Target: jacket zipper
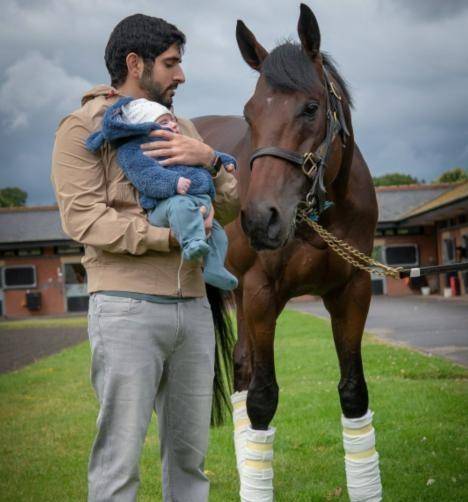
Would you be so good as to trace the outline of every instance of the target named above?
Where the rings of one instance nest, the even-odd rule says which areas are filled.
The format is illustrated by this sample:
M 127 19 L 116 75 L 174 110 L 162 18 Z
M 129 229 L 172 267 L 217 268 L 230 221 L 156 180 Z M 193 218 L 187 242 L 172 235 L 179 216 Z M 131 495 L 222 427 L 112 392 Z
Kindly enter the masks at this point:
M 180 277 L 181 271 L 183 264 L 183 250 L 181 250 L 179 268 L 178 266 L 177 279 L 177 295 L 178 297 L 182 297 L 181 283 L 181 279 Z

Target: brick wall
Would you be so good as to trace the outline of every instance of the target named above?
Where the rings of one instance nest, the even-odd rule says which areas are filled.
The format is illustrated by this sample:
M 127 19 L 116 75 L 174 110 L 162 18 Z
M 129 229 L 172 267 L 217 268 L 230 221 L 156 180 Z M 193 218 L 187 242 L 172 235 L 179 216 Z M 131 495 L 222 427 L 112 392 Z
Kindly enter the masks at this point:
M 36 288 L 3 289 L 3 314 L 9 317 L 17 317 L 64 314 L 65 310 L 65 300 L 63 290 L 63 284 L 61 274 L 61 264 L 60 257 L 53 254 L 53 248 L 45 248 L 43 255 L 32 257 L 6 257 L 2 259 L 3 267 L 23 265 L 34 265 L 36 269 Z M 25 299 L 27 291 L 36 292 L 41 292 L 42 305 L 40 310 L 34 311 L 27 310 Z
M 426 227 L 423 235 L 403 235 L 387 236 L 376 238 L 374 242 L 374 246 L 414 245 L 418 246 L 419 258 L 419 262 L 420 266 L 428 266 L 438 264 L 439 257 L 438 253 L 436 235 L 435 230 L 431 227 Z M 420 294 L 420 290 L 415 290 L 410 288 L 408 281 L 390 278 L 386 278 L 386 293 L 390 296 L 400 296 L 416 294 Z M 432 276 L 427 279 L 432 291 L 437 291 L 439 287 L 438 277 Z

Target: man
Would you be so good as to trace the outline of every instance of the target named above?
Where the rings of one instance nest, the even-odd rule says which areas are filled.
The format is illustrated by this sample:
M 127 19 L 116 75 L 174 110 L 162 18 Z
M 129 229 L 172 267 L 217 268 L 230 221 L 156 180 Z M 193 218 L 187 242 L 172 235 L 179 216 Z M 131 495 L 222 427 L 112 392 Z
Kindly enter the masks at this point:
M 57 130 L 52 161 L 52 177 L 64 229 L 73 239 L 85 245 L 84 265 L 87 271 L 90 296 L 89 333 L 92 351 L 91 377 L 100 405 L 96 436 L 91 452 L 88 476 L 90 501 L 136 501 L 139 478 L 139 459 L 153 408 L 157 412 L 163 468 L 163 492 L 165 501 L 190 502 L 207 501 L 209 484 L 202 468 L 207 447 L 214 369 L 214 334 L 212 318 L 199 262 L 181 262 L 177 242 L 169 229 L 150 226 L 137 200 L 136 191 L 124 176 L 111 145 L 105 144 L 97 156 L 84 147 L 88 135 L 99 129 L 105 109 L 123 96 L 144 97 L 170 107 L 177 87 L 186 81 L 180 63 L 186 37 L 176 27 L 161 19 L 137 14 L 124 19 L 114 28 L 105 51 L 105 61 L 110 74 L 112 87 L 102 85 L 94 88 L 83 97 L 81 107 L 63 119 Z M 144 146 L 147 155 L 166 158 L 165 165 L 176 163 L 212 168 L 216 161 L 215 151 L 203 142 L 190 121 L 178 118 L 182 134 L 176 135 L 166 131 L 153 131 L 154 135 L 163 137 L 166 141 L 155 141 Z M 214 204 L 217 220 L 226 225 L 239 212 L 235 178 L 218 165 L 213 172 L 216 194 Z

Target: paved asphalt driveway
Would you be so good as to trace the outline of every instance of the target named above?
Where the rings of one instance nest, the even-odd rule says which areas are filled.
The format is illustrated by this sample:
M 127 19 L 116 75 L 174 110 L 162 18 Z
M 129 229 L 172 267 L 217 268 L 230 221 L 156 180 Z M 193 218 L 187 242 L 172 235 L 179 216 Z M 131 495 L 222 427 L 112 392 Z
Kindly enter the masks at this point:
M 463 365 L 468 367 L 468 302 L 465 300 L 415 296 L 398 297 L 374 296 L 372 302 L 366 325 L 366 330 L 387 341 L 394 343 L 406 345 L 416 348 L 426 353 L 442 356 Z M 322 317 L 330 318 L 321 301 L 289 302 L 288 308 L 310 313 Z
M 88 339 L 86 327 L 60 327 L 12 329 L 10 330 L 4 329 L 0 331 L 0 374 L 19 369 L 41 358 L 55 353 Z

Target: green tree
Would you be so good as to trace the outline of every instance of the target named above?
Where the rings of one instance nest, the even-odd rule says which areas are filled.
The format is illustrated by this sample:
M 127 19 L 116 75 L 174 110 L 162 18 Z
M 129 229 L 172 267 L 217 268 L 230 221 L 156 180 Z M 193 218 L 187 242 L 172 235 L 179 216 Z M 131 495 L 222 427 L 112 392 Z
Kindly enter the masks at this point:
M 8 187 L 6 188 L 0 189 L 0 207 L 13 207 L 24 206 L 26 202 L 28 194 L 24 191 L 17 187 Z
M 407 174 L 401 173 L 390 173 L 377 177 L 373 177 L 373 182 L 376 187 L 383 186 L 405 185 L 414 184 L 418 183 L 418 179 Z
M 434 181 L 440 183 L 454 183 L 468 180 L 468 170 L 464 169 L 460 167 L 455 167 L 455 168 L 445 171 Z

